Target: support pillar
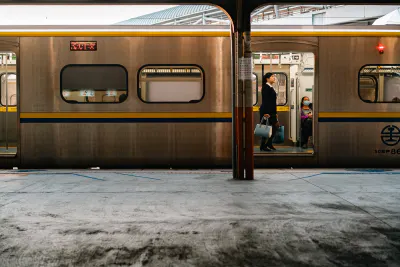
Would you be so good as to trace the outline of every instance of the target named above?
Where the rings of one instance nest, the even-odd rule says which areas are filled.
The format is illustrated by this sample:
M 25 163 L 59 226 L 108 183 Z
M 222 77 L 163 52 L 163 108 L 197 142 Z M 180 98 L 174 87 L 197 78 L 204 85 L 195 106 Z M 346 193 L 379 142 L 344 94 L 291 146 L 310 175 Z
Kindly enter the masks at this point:
M 248 70 L 248 74 L 244 81 L 245 103 L 245 138 L 245 168 L 246 180 L 254 180 L 254 137 L 253 114 L 253 100 L 252 77 L 252 62 L 251 39 L 251 32 L 247 31 L 243 33 L 244 53 L 244 60 L 249 63 Z
M 233 131 L 232 150 L 233 160 L 232 158 L 233 178 L 243 180 L 254 180 L 254 155 L 253 148 L 254 144 L 253 111 L 252 72 L 252 59 L 250 29 L 250 19 L 251 9 L 245 9 L 246 5 L 244 0 L 236 0 L 237 15 L 237 19 L 232 30 L 232 48 L 233 82 L 232 88 L 233 106 L 232 129 Z
M 237 179 L 244 179 L 244 143 L 243 145 L 244 137 L 244 128 L 243 130 L 244 122 L 244 109 L 243 111 L 244 103 L 243 99 L 244 95 L 243 93 L 244 81 L 239 77 L 241 69 L 240 68 L 239 59 L 243 58 L 244 53 L 243 48 L 243 42 L 242 37 L 240 32 L 235 32 L 235 41 L 237 45 L 236 56 L 236 70 L 235 74 L 236 84 L 236 103 L 235 112 L 236 130 L 235 128 L 236 133 L 237 155 L 237 175 L 238 173 Z
M 254 180 L 254 148 L 253 105 L 252 72 L 252 61 L 251 42 L 250 31 L 244 32 L 239 31 L 234 33 L 234 38 L 233 38 L 235 54 L 233 60 L 235 67 L 234 84 L 233 88 L 234 110 L 233 118 L 234 124 L 234 146 L 233 144 L 234 154 L 233 164 L 234 179 L 247 180 Z
M 238 156 L 239 155 L 238 151 L 237 128 L 238 123 L 237 116 L 238 111 L 236 107 L 237 99 L 237 82 L 238 78 L 237 73 L 238 69 L 237 50 L 237 32 L 232 24 L 231 31 L 231 61 L 232 83 L 232 165 L 233 179 L 239 179 Z

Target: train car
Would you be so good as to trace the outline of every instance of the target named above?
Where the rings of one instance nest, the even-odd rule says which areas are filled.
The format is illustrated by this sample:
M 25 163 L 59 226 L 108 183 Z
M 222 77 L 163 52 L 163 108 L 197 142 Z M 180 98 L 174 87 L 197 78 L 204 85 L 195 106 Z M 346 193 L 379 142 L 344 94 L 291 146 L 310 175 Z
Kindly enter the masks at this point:
M 17 58 L 7 64 L 10 72 L 16 73 L 17 95 L 16 112 L 3 113 L 8 119 L 2 130 L 8 133 L 7 140 L 3 137 L 1 165 L 5 167 L 34 168 L 86 168 L 91 167 L 112 168 L 229 166 L 231 162 L 231 62 L 229 29 L 219 27 L 211 29 L 183 27 L 90 27 L 4 27 L 0 30 L 1 36 L 0 48 L 5 58 Z M 13 131 L 14 124 L 17 131 Z
M 303 27 L 299 28 L 255 26 L 252 30 L 252 50 L 255 54 L 255 71 L 259 77 L 267 71 L 275 72 L 279 80 L 275 87 L 278 94 L 278 114 L 281 122 L 284 126 L 284 138 L 276 152 L 261 153 L 257 151 L 255 161 L 257 166 L 304 167 L 312 166 L 325 167 L 399 167 L 400 157 L 400 105 L 396 99 L 400 96 L 400 27 L 337 27 Z M 301 100 L 307 96 L 312 104 L 312 136 L 303 141 L 303 123 L 301 119 Z M 260 119 L 257 111 L 254 115 L 256 123 Z M 305 148 L 300 145 L 301 141 L 306 142 Z
M 93 168 L 224 168 L 232 166 L 232 83 L 231 40 L 229 28 L 224 26 L 167 26 L 53 27 L 18 27 L 1 27 L 0 35 L 1 77 L 1 101 L 0 166 L 4 168 Z M 287 27 L 253 26 L 252 41 L 254 76 L 254 125 L 260 120 L 258 108 L 261 102 L 262 75 L 272 71 L 277 77 L 278 112 L 283 134 L 275 142 L 276 152 L 259 151 L 259 138 L 254 138 L 255 167 L 397 167 L 400 157 L 400 106 L 396 99 L 400 98 L 399 77 L 400 44 L 398 27 Z M 312 134 L 305 139 L 300 113 L 302 97 L 308 97 L 312 105 Z

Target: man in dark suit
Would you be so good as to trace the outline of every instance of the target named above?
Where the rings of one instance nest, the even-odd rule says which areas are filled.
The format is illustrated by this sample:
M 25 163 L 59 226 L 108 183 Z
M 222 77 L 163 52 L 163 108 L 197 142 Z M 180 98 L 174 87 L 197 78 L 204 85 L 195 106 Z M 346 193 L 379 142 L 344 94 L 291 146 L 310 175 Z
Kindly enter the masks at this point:
M 275 91 L 272 86 L 276 81 L 276 76 L 271 73 L 266 73 L 263 78 L 262 97 L 262 103 L 260 107 L 260 121 L 263 116 L 265 120 L 261 123 L 266 124 L 266 119 L 268 119 L 269 123 L 272 127 L 272 134 L 270 138 L 269 137 L 266 143 L 266 138 L 262 138 L 260 148 L 261 151 L 268 151 L 277 150 L 272 146 L 272 141 L 276 134 L 277 130 L 280 126 L 278 119 L 277 110 L 277 95 Z

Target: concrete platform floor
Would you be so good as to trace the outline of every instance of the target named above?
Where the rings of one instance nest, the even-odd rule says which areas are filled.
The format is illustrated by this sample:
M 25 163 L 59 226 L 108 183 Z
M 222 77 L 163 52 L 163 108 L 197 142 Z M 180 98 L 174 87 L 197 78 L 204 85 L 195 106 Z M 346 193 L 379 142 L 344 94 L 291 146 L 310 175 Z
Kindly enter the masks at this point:
M 254 181 L 232 181 L 230 170 L 167 171 L 87 170 L 0 170 L 0 266 L 218 266 L 400 266 L 400 170 L 314 170 L 257 170 Z

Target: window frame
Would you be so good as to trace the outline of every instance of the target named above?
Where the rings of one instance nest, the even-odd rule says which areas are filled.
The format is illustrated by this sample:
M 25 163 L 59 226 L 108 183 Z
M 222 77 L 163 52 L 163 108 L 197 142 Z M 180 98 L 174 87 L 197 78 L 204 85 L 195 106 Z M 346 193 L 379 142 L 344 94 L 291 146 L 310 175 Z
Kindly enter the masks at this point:
M 206 85 L 205 83 L 206 77 L 204 69 L 199 65 L 195 64 L 147 64 L 142 66 L 138 69 L 137 76 L 137 95 L 140 101 L 147 104 L 196 104 L 202 102 L 205 97 L 206 93 Z M 203 92 L 201 98 L 192 102 L 184 102 L 174 101 L 152 102 L 146 101 L 142 99 L 141 94 L 140 75 L 142 70 L 148 67 L 153 67 L 166 67 L 164 68 L 172 67 L 195 67 L 199 69 L 201 73 L 202 80 Z
M 366 64 L 362 66 L 361 67 L 358 72 L 357 85 L 358 95 L 360 100 L 365 103 L 372 104 L 400 104 L 397 102 L 393 102 L 389 101 L 383 102 L 385 101 L 379 102 L 378 101 L 378 97 L 379 93 L 378 88 L 379 90 L 379 83 L 378 79 L 374 76 L 367 74 L 361 74 L 361 71 L 365 68 L 369 66 L 376 66 L 374 67 L 383 66 L 396 66 L 400 67 L 400 64 L 382 64 L 376 63 L 378 64 Z M 363 99 L 360 94 L 360 76 L 365 76 L 372 77 L 374 78 L 376 82 L 375 95 L 375 101 L 373 102 L 369 102 Z
M 360 75 L 358 79 L 358 92 L 360 99 L 367 103 L 381 103 L 376 101 L 378 101 L 378 81 L 376 77 L 372 75 L 364 74 L 365 75 Z M 363 77 L 367 77 L 373 79 L 375 82 L 375 96 L 374 101 L 369 102 L 369 101 L 364 100 L 361 98 L 360 89 L 360 78 L 362 78 Z
M 0 88 L 0 106 L 5 107 L 7 106 L 5 105 L 3 105 L 2 100 L 2 90 L 1 90 L 2 88 Z M 17 73 L 15 72 L 7 72 L 7 75 L 14 74 L 12 75 L 16 75 L 16 83 L 17 81 Z M 0 74 L 0 82 L 1 80 L 4 74 L 5 76 L 6 74 L 6 72 L 4 72 Z M 17 105 L 17 104 L 15 105 L 8 105 L 8 107 L 16 107 Z M 17 92 L 15 95 L 17 96 Z M 18 87 L 17 90 L 18 92 Z M 0 86 L 1 87 L 1 84 Z
M 119 64 L 66 64 L 60 71 L 60 95 L 63 101 L 67 103 L 68 104 L 106 104 L 104 105 L 111 104 L 121 104 L 127 101 L 127 100 L 129 96 L 129 78 L 128 76 L 129 74 L 127 70 L 123 65 Z M 70 102 L 64 98 L 63 94 L 62 93 L 63 90 L 62 85 L 62 74 L 65 69 L 69 67 L 79 67 L 81 66 L 103 66 L 101 67 L 107 66 L 120 67 L 125 71 L 126 75 L 125 74 L 126 80 L 126 87 L 127 85 L 126 92 L 126 99 L 122 102 Z
M 259 91 L 258 86 L 258 76 L 256 72 L 253 72 L 253 73 L 256 77 L 256 101 L 254 105 L 253 103 L 253 106 L 257 106 L 258 102 L 258 97 L 259 99 L 258 95 Z

